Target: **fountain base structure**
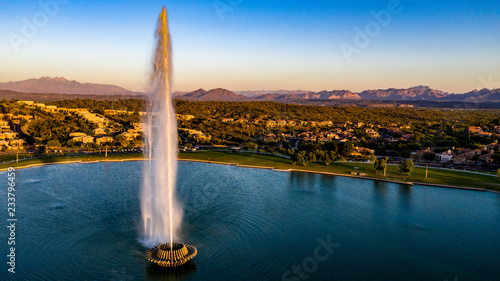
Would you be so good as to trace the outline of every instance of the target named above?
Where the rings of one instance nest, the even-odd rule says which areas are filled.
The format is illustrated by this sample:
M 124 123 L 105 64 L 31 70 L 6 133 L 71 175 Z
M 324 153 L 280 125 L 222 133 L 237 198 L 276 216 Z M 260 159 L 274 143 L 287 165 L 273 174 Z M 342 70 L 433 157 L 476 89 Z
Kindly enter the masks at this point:
M 146 259 L 153 263 L 163 267 L 176 267 L 180 266 L 184 264 L 193 258 L 197 255 L 197 249 L 193 246 L 177 242 L 173 242 L 171 248 L 170 243 L 165 243 L 151 249 L 146 252 Z

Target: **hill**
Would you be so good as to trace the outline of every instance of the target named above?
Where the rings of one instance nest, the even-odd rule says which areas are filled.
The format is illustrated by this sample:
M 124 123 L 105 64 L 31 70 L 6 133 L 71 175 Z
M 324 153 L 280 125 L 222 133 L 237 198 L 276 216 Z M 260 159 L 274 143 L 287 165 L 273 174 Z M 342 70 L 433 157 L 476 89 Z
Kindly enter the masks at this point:
M 442 91 L 430 89 L 429 87 L 425 86 L 419 86 L 406 89 L 398 89 L 376 90 L 369 90 L 361 92 L 359 95 L 361 99 L 380 100 L 438 100 L 449 96 L 449 94 Z
M 177 97 L 178 99 L 198 101 L 245 101 L 249 99 L 241 95 L 238 95 L 231 91 L 224 89 L 218 88 L 207 91 L 203 89 L 199 89 L 197 90 Z
M 0 89 L 26 93 L 43 93 L 66 94 L 93 95 L 134 95 L 138 93 L 130 91 L 118 86 L 112 85 L 88 83 L 82 83 L 75 81 L 70 81 L 61 77 L 49 78 L 51 77 L 42 77 L 38 79 L 34 79 L 34 78 L 22 81 L 0 83 Z

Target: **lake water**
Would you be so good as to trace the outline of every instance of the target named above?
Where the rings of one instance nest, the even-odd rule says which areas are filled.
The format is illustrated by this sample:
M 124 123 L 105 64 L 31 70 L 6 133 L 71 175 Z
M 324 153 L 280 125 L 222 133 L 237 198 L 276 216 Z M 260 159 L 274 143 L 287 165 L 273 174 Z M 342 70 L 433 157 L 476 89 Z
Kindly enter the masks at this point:
M 16 171 L 16 274 L 7 273 L 8 229 L 0 230 L 1 256 L 0 280 L 293 280 L 437 280 L 500 280 L 500 194 L 419 186 L 412 186 L 314 174 L 282 172 L 200 163 L 180 162 L 177 194 L 185 209 L 181 241 L 197 247 L 199 253 L 192 263 L 179 270 L 161 270 L 148 264 L 144 257 L 146 249 L 138 242 L 139 202 L 142 162 L 113 163 L 52 165 Z M 7 172 L 1 173 L 0 207 L 7 226 Z

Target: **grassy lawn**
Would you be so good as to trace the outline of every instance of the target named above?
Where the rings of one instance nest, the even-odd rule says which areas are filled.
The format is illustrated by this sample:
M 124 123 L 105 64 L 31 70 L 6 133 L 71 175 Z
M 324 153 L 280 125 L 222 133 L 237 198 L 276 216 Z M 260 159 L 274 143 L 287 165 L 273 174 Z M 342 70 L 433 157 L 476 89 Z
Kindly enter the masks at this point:
M 6 162 L 15 161 L 17 157 L 21 160 L 25 158 L 29 158 L 33 156 L 32 155 L 27 153 L 21 153 L 17 156 L 16 153 L 15 152 L 5 153 L 2 152 L 2 154 L 0 154 L 0 163 Z
M 104 154 L 96 155 L 76 155 L 54 156 L 47 156 L 22 160 L 21 155 L 19 163 L 6 163 L 0 164 L 0 170 L 5 169 L 9 167 L 21 167 L 30 165 L 43 164 L 74 161 L 90 162 L 94 161 L 127 160 L 142 159 L 142 153 L 131 153 L 127 154 L 108 154 L 106 158 Z M 15 154 L 13 159 L 9 158 L 8 161 L 15 161 Z
M 473 173 L 455 170 L 429 169 L 428 178 L 425 178 L 425 168 L 415 168 L 410 177 L 405 177 L 399 174 L 399 167 L 396 165 L 389 165 L 385 176 L 376 174 L 374 171 L 373 164 L 363 163 L 335 162 L 328 166 L 322 163 L 309 163 L 307 166 L 291 165 L 289 160 L 284 158 L 268 155 L 246 153 L 236 154 L 230 154 L 223 152 L 200 151 L 202 152 L 186 152 L 180 153 L 179 159 L 188 160 L 199 160 L 230 163 L 253 166 L 272 167 L 279 169 L 294 169 L 334 173 L 344 175 L 350 175 L 352 172 L 365 173 L 367 177 L 403 182 L 412 182 L 436 184 L 450 185 L 462 187 L 468 187 L 481 188 L 500 191 L 500 178 Z
M 328 166 L 323 163 L 309 163 L 307 166 L 291 165 L 288 159 L 276 156 L 250 153 L 230 154 L 225 152 L 207 151 L 201 151 L 197 152 L 181 152 L 178 159 L 185 160 L 197 160 L 263 167 L 270 167 L 280 169 L 293 169 L 310 171 L 315 172 L 325 172 L 343 175 L 351 175 L 351 172 L 365 173 L 367 177 L 402 182 L 424 183 L 450 185 L 455 186 L 481 188 L 500 191 L 500 179 L 496 177 L 454 170 L 429 169 L 428 178 L 425 178 L 425 168 L 415 168 L 411 176 L 409 177 L 400 176 L 397 165 L 389 165 L 386 176 L 375 174 L 373 164 L 344 162 L 335 162 Z M 36 164 L 41 164 L 73 161 L 92 162 L 90 161 L 131 160 L 138 160 L 143 158 L 142 153 L 131 153 L 129 154 L 109 154 L 106 158 L 104 154 L 96 155 L 50 156 L 23 160 L 18 163 L 8 163 L 0 164 L 0 169 L 5 169 L 9 167 L 18 167 Z M 15 156 L 8 158 L 2 161 L 8 161 L 15 160 Z

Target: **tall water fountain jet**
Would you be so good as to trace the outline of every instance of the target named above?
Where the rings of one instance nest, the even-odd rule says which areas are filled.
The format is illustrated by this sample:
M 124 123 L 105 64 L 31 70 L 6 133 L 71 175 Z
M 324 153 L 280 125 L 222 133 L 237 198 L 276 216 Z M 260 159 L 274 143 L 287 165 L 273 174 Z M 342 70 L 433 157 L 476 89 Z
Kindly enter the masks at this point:
M 170 93 L 171 63 L 171 48 L 166 9 L 164 7 L 159 18 L 156 34 L 157 43 L 152 80 L 152 89 L 149 95 L 144 142 L 148 161 L 144 165 L 144 173 L 141 195 L 141 204 L 143 236 L 142 241 L 148 247 L 169 241 L 171 246 L 182 221 L 182 213 L 175 198 L 175 194 L 177 167 L 177 123 Z
M 170 36 L 166 10 L 164 6 L 159 18 L 156 35 L 157 41 L 156 53 L 152 78 L 152 90 L 149 96 L 145 144 L 148 160 L 144 167 L 144 177 L 141 196 L 141 208 L 143 224 L 143 243 L 149 247 L 157 245 L 146 252 L 146 259 L 153 263 L 165 267 L 175 267 L 185 264 L 198 253 L 195 247 L 174 241 L 182 219 L 182 212 L 175 198 L 175 193 L 177 169 L 177 123 L 170 93 L 171 54 Z

